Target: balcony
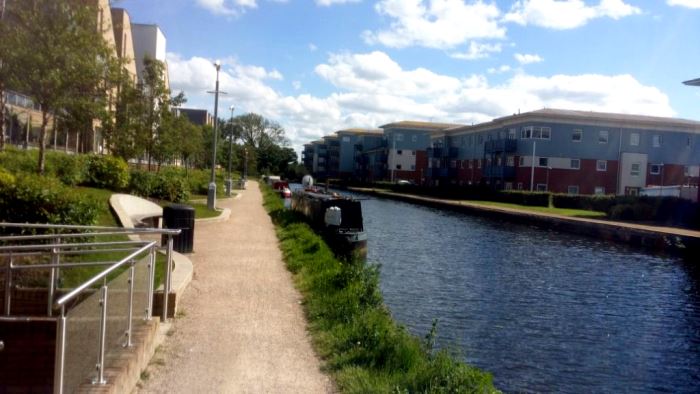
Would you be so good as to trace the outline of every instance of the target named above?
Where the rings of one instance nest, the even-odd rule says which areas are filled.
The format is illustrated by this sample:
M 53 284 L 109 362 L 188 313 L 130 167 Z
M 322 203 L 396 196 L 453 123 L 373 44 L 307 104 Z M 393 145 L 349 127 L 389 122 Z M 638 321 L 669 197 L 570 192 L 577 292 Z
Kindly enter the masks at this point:
M 517 140 L 513 139 L 499 139 L 497 140 L 486 141 L 484 148 L 485 153 L 511 152 L 515 152 L 517 149 Z
M 507 166 L 486 166 L 484 169 L 484 176 L 488 178 L 515 178 L 515 167 Z

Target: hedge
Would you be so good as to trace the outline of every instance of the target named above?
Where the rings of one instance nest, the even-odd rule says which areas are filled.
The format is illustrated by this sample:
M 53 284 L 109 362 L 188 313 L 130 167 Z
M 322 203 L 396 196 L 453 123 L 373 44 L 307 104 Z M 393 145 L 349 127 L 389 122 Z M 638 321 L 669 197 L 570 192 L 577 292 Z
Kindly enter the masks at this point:
M 82 195 L 63 185 L 54 178 L 28 174 L 20 174 L 13 177 L 0 172 L 0 212 L 3 212 L 3 220 L 8 222 L 33 223 L 42 223 L 91 225 L 95 223 L 98 215 L 98 202 L 91 198 Z
M 107 155 L 89 155 L 87 158 L 87 175 L 85 180 L 85 184 L 99 188 L 107 189 L 117 191 L 125 189 L 129 184 L 129 169 L 127 164 L 123 159 Z

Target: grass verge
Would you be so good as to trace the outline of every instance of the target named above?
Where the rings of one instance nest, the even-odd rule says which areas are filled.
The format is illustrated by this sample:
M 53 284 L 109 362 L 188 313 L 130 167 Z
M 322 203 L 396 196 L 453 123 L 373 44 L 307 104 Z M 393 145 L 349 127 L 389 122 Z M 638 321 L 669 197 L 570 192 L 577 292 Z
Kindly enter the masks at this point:
M 378 286 L 378 269 L 359 262 L 342 262 L 335 258 L 332 252 L 319 236 L 315 234 L 298 214 L 284 209 L 281 199 L 268 187 L 261 184 L 265 207 L 275 223 L 280 244 L 288 268 L 293 274 L 296 285 L 303 295 L 305 309 L 316 350 L 323 359 L 325 370 L 329 372 L 342 392 L 351 393 L 484 393 L 497 392 L 492 383 L 491 375 L 468 365 L 446 351 L 433 349 L 435 330 L 431 331 L 423 342 L 411 334 L 403 327 L 395 323 L 384 305 Z
M 607 215 L 603 212 L 583 210 L 548 207 L 527 206 L 515 204 L 497 202 L 487 201 L 463 200 L 463 202 L 469 203 L 475 205 L 480 205 L 490 207 L 499 207 L 512 209 L 529 212 L 533 212 L 566 216 L 572 217 L 604 219 Z

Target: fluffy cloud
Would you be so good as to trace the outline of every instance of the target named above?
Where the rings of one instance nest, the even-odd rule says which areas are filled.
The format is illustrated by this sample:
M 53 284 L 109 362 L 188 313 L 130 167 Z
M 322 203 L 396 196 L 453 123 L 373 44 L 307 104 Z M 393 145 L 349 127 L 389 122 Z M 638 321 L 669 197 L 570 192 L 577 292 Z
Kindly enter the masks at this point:
M 475 60 L 489 57 L 491 53 L 496 53 L 501 52 L 503 46 L 499 43 L 494 44 L 484 43 L 480 43 L 472 41 L 467 51 L 468 52 L 459 52 L 451 53 L 450 57 L 458 59 L 469 60 Z
M 536 54 L 524 54 L 516 53 L 515 55 L 514 53 L 514 58 L 522 65 L 537 63 L 544 61 L 545 60 L 538 55 Z
M 229 95 L 221 97 L 220 109 L 232 104 L 240 111 L 254 111 L 279 122 L 285 127 L 288 137 L 297 151 L 303 144 L 339 129 L 350 127 L 373 127 L 399 120 L 430 120 L 468 124 L 482 122 L 517 112 L 535 110 L 545 107 L 669 116 L 675 115 L 667 96 L 657 88 L 644 85 L 629 75 L 601 75 L 597 74 L 536 76 L 519 71 L 497 84 L 491 84 L 486 75 L 472 75 L 459 78 L 436 73 L 423 68 L 405 69 L 383 52 L 376 51 L 367 53 L 346 53 L 330 55 L 327 61 L 315 67 L 316 75 L 336 88 L 336 92 L 321 98 L 308 94 L 284 95 L 268 84 L 283 77 L 263 67 L 242 64 L 230 59 L 225 61 L 220 75 L 221 87 Z M 187 105 L 211 109 L 214 99 L 205 91 L 213 90 L 216 74 L 211 60 L 197 57 L 186 59 L 169 53 L 168 60 L 173 90 L 184 90 L 190 101 Z M 494 74 L 510 71 L 509 65 L 488 71 Z
M 700 0 L 668 0 L 666 1 L 669 6 L 678 6 L 690 8 L 700 8 Z
M 461 0 L 380 0 L 374 8 L 380 14 L 393 20 L 389 29 L 374 32 L 365 30 L 363 37 L 367 43 L 399 48 L 416 45 L 433 48 L 448 49 L 453 48 L 472 39 L 495 38 L 505 38 L 506 29 L 498 25 L 498 20 L 501 15 L 498 7 L 494 4 L 486 4 L 479 0 L 470 4 L 466 4 Z
M 237 15 L 242 9 L 249 8 L 256 8 L 257 4 L 256 0 L 196 0 L 197 4 L 215 14 L 228 15 Z
M 500 67 L 496 68 L 491 68 L 487 69 L 487 72 L 490 74 L 500 74 L 505 73 L 511 71 L 511 66 L 507 65 L 501 65 Z
M 503 21 L 512 22 L 522 25 L 531 25 L 560 30 L 581 27 L 593 19 L 605 17 L 616 19 L 641 13 L 640 9 L 626 3 L 622 0 L 602 0 L 595 6 L 589 6 L 582 0 L 518 0 L 513 5 L 510 11 L 504 16 Z

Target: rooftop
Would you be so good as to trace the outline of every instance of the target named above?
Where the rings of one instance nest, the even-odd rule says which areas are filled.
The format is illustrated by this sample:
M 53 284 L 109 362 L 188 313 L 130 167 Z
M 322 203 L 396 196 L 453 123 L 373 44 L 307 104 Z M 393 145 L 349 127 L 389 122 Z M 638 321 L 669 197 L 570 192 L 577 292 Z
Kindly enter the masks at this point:
M 417 121 L 400 121 L 379 126 L 381 129 L 396 128 L 423 129 L 433 131 L 440 131 L 444 130 L 464 126 L 459 124 L 444 123 L 440 123 Z
M 347 128 L 349 129 L 344 129 L 336 131 L 336 135 L 341 133 L 346 134 L 362 134 L 379 135 L 383 134 L 383 130 L 379 129 L 372 129 L 352 128 Z

